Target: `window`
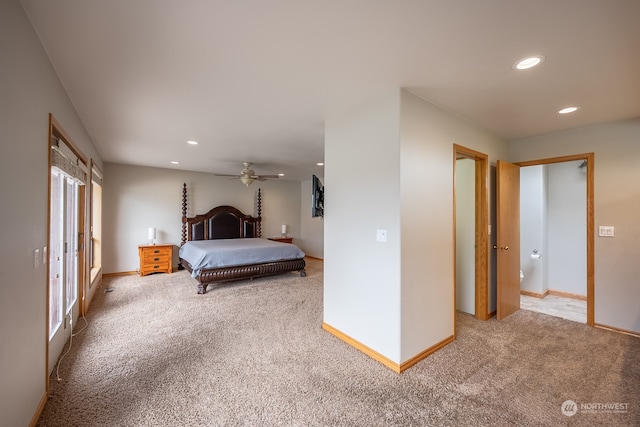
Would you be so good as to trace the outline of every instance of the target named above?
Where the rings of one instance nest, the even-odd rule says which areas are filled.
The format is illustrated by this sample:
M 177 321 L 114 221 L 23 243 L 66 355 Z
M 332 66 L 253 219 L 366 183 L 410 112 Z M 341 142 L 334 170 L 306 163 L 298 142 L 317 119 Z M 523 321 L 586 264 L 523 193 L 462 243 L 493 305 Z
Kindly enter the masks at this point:
M 91 174 L 91 205 L 90 244 L 90 288 L 94 284 L 101 271 L 102 263 L 101 264 L 102 242 L 102 189 L 103 175 L 99 168 L 92 161 Z

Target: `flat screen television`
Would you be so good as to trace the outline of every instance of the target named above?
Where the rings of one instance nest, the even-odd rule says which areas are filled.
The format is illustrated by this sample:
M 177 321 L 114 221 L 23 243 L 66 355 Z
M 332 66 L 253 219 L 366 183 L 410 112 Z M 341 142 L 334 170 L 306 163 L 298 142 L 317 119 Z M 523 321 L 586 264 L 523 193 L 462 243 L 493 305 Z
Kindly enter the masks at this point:
M 324 187 L 321 182 L 319 178 L 314 174 L 312 177 L 311 191 L 312 189 L 312 217 L 323 217 L 324 213 Z

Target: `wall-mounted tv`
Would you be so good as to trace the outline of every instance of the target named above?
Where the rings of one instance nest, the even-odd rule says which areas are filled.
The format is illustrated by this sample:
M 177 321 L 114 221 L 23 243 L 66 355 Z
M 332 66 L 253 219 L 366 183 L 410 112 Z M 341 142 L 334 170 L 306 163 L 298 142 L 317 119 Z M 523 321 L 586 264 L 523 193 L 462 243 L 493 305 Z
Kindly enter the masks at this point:
M 314 174 L 312 177 L 311 189 L 312 193 L 312 217 L 323 217 L 324 213 L 324 187 L 321 182 L 319 178 Z

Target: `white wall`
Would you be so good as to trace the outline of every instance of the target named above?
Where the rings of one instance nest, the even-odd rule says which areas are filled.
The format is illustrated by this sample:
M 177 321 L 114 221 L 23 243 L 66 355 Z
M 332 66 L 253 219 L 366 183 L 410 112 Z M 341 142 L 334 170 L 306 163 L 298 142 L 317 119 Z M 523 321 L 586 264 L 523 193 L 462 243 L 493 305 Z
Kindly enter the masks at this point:
M 475 262 L 476 258 L 475 249 L 476 237 L 475 216 L 476 202 L 475 196 L 476 168 L 476 161 L 471 159 L 458 159 L 456 163 L 456 185 L 455 189 L 456 205 L 456 310 L 475 315 L 475 299 L 476 293 Z
M 301 236 L 300 240 L 296 239 L 295 243 L 305 251 L 306 255 L 317 258 L 324 259 L 324 217 L 311 217 L 312 199 L 311 180 L 301 182 L 300 208 Z M 320 177 L 323 182 L 325 181 Z
M 262 237 L 281 236 L 281 224 L 287 224 L 288 234 L 305 251 L 301 233 L 300 210 L 300 182 L 277 180 L 254 183 L 247 188 L 238 180 L 231 180 L 211 174 L 168 169 L 106 163 L 104 171 L 103 228 L 104 243 L 103 254 L 103 268 L 105 273 L 130 272 L 139 268 L 138 245 L 147 243 L 147 228 L 156 226 L 158 243 L 174 243 L 174 267 L 178 264 L 178 250 L 181 240 L 182 193 L 183 183 L 187 183 L 188 195 L 188 217 L 205 213 L 217 205 L 232 205 L 247 214 L 257 215 L 256 201 L 258 188 L 262 189 Z
M 456 210 L 456 278 L 456 309 L 475 316 L 475 160 L 469 159 L 458 159 L 456 163 L 455 196 Z
M 325 122 L 325 176 L 324 259 L 324 322 L 395 362 L 400 361 L 400 268 L 399 185 L 400 181 L 399 116 L 399 92 L 395 91 L 387 96 L 363 106 L 358 110 Z M 376 241 L 376 229 L 387 230 L 388 240 L 385 244 Z
M 2 239 L 4 243 L 0 249 L 0 370 L 0 411 L 3 426 L 28 426 L 45 394 L 46 374 L 46 267 L 42 262 L 34 269 L 34 250 L 43 248 L 47 243 L 48 174 L 48 134 L 49 112 L 53 114 L 76 145 L 88 159 L 93 158 L 102 167 L 101 161 L 52 67 L 18 0 L 0 1 L 0 55 L 3 59 L 0 69 L 0 125 L 2 142 L 0 146 L 1 167 L 0 192 L 3 197 L 0 221 Z
M 401 259 L 402 265 L 402 362 L 407 360 L 454 334 L 453 227 L 453 185 L 454 143 L 488 155 L 491 163 L 507 157 L 507 143 L 500 139 L 406 91 L 401 91 L 401 209 L 402 237 Z M 491 287 L 494 297 L 490 302 L 495 305 L 495 281 Z
M 520 267 L 524 275 L 521 285 L 522 290 L 542 294 L 548 290 L 548 282 L 547 265 L 549 258 L 547 246 L 547 165 L 537 165 L 520 168 L 520 175 Z M 531 255 L 535 248 L 542 258 L 532 260 Z
M 507 143 L 405 91 L 399 91 L 325 124 L 325 186 L 329 189 L 326 194 L 324 321 L 328 324 L 400 365 L 454 334 L 453 231 L 453 168 L 455 143 L 486 153 L 492 159 L 507 158 Z M 376 242 L 376 229 L 387 230 L 387 243 Z
M 581 296 L 586 296 L 587 269 L 586 256 L 586 170 L 578 167 L 583 161 L 572 161 L 552 164 L 548 165 L 548 261 L 548 289 Z
M 510 142 L 510 161 L 523 161 L 594 152 L 595 205 L 594 210 L 596 231 L 595 242 L 595 323 L 634 332 L 640 334 L 640 288 L 637 281 L 640 276 L 640 264 L 637 260 L 637 243 L 640 239 L 640 222 L 637 217 L 640 210 L 640 187 L 636 183 L 640 182 L 640 118 L 579 128 Z M 598 225 L 615 225 L 615 237 L 597 237 Z

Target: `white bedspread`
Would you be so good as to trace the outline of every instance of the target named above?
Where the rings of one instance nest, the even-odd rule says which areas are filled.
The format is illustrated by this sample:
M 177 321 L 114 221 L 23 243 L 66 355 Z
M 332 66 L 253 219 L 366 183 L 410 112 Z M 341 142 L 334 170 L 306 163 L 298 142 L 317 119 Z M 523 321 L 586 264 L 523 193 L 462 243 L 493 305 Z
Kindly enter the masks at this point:
M 295 245 L 258 238 L 242 238 L 238 239 L 225 239 L 194 241 L 186 242 L 179 250 L 179 257 L 189 262 L 193 269 L 192 277 L 197 277 L 202 269 L 228 267 L 303 258 L 306 254 Z

